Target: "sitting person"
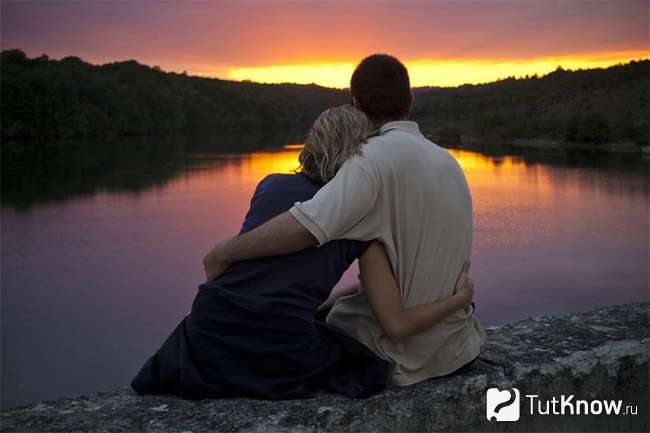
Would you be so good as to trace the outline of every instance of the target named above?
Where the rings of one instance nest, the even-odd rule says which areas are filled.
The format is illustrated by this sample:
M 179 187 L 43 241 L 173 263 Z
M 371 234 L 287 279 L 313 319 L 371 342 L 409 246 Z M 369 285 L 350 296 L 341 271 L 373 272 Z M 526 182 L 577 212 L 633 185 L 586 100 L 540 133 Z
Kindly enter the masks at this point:
M 457 277 L 471 256 L 473 239 L 473 210 L 471 192 L 461 166 L 449 152 L 427 139 L 409 117 L 414 100 L 407 68 L 395 57 L 384 54 L 374 54 L 362 60 L 353 72 L 350 82 L 351 104 L 365 113 L 379 132 L 364 142 L 362 154 L 351 157 L 341 166 L 336 175 L 309 200 L 295 203 L 290 209 L 252 230 L 216 244 L 202 260 L 209 280 L 216 278 L 232 264 L 244 260 L 288 254 L 337 240 L 380 241 L 385 249 L 400 290 L 403 307 L 411 307 L 446 299 L 453 294 Z M 477 359 L 488 336 L 470 308 L 458 310 L 429 329 L 396 343 L 389 338 L 370 301 L 367 290 L 358 290 L 352 294 L 337 298 L 326 318 L 327 323 L 337 326 L 394 365 L 391 383 L 403 386 L 457 372 Z
M 320 390 L 327 390 L 355 398 L 364 398 L 384 389 L 390 377 L 391 364 L 336 327 L 314 319 L 318 307 L 327 299 L 338 280 L 355 259 L 360 259 L 360 274 L 373 308 L 388 337 L 397 341 L 425 330 L 471 303 L 473 286 L 465 268 L 457 280 L 457 291 L 446 299 L 408 309 L 403 308 L 399 290 L 383 246 L 377 242 L 337 240 L 317 248 L 313 247 L 291 254 L 237 262 L 217 278 L 200 285 L 190 313 L 184 318 L 159 349 L 144 365 L 130 385 L 139 394 L 170 394 L 193 399 L 244 396 L 265 399 L 289 399 L 311 397 Z M 308 200 L 327 182 L 332 179 L 345 160 L 361 152 L 363 144 L 371 129 L 370 122 L 362 112 L 349 106 L 326 110 L 314 123 L 299 157 L 301 168 L 297 174 L 271 174 L 261 181 L 254 194 L 240 233 L 247 232 L 289 209 L 296 202 Z

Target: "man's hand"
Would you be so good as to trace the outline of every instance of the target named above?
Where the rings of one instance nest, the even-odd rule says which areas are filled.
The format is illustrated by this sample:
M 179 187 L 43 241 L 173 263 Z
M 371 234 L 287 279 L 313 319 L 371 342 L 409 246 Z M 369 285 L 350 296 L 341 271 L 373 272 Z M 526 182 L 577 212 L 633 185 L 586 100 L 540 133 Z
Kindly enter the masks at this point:
M 226 242 L 222 242 L 216 245 L 207 253 L 203 259 L 204 270 L 206 274 L 207 281 L 212 281 L 221 275 L 231 264 L 225 252 L 227 241 Z

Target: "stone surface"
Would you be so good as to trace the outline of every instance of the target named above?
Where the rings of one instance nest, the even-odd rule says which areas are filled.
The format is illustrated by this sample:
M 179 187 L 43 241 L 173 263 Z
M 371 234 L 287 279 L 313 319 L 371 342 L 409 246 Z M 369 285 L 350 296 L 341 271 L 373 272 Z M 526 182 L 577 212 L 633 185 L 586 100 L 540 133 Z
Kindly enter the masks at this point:
M 479 360 L 465 374 L 430 380 L 410 387 L 390 389 L 367 400 L 354 400 L 325 393 L 313 399 L 274 402 L 243 399 L 225 400 L 186 401 L 171 397 L 138 396 L 128 388 L 71 399 L 40 403 L 3 412 L 1 430 L 5 432 L 250 432 L 420 432 L 443 431 L 648 431 L 649 303 L 612 306 L 583 314 L 533 318 L 488 330 L 489 340 Z M 527 394 L 537 394 L 544 402 L 554 396 L 574 394 L 576 399 L 623 400 L 623 410 L 626 404 L 637 405 L 637 415 L 529 415 Z M 521 419 L 516 422 L 490 422 L 486 420 L 485 398 L 488 387 L 517 388 L 521 391 Z

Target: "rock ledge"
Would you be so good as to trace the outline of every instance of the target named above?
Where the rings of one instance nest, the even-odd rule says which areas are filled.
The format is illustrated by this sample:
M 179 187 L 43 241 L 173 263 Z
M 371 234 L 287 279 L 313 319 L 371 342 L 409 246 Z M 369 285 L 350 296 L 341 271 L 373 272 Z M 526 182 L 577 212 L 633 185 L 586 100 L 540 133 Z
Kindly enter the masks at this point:
M 338 396 L 325 394 L 312 399 L 275 402 L 241 399 L 192 402 L 170 397 L 140 397 L 127 388 L 75 398 L 46 402 L 2 412 L 1 431 L 7 432 L 180 432 L 392 432 L 485 431 L 649 431 L 648 413 L 649 369 L 649 303 L 636 303 L 608 307 L 582 314 L 531 318 L 488 331 L 489 339 L 482 355 L 472 368 L 462 375 L 430 380 L 407 388 L 393 388 L 367 400 L 353 400 Z M 529 415 L 526 394 L 536 394 L 544 401 L 563 394 L 586 400 L 623 400 L 623 406 L 630 404 L 637 407 L 637 415 Z M 486 418 L 486 390 L 492 386 L 501 389 L 518 388 L 521 393 L 521 419 L 516 422 L 489 422 Z

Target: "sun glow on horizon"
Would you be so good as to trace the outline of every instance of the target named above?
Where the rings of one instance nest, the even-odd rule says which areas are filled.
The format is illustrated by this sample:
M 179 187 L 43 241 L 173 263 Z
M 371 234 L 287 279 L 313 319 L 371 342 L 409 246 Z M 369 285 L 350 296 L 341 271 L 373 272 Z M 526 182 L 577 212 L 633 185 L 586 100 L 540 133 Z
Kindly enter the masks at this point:
M 520 77 L 536 74 L 540 76 L 552 72 L 559 66 L 568 70 L 603 68 L 618 64 L 650 57 L 650 51 L 630 51 L 617 53 L 605 53 L 596 55 L 544 57 L 529 59 L 496 60 L 486 59 L 449 60 L 445 59 L 434 60 L 424 59 L 404 62 L 408 69 L 413 87 L 435 86 L 450 87 L 466 84 L 475 84 L 491 82 L 511 76 Z M 279 83 L 316 84 L 327 87 L 344 88 L 349 87 L 349 80 L 356 64 L 355 62 L 342 62 L 336 63 L 324 62 L 322 63 L 275 65 L 252 67 L 233 67 L 228 69 L 222 78 L 238 81 L 249 81 L 263 83 Z

